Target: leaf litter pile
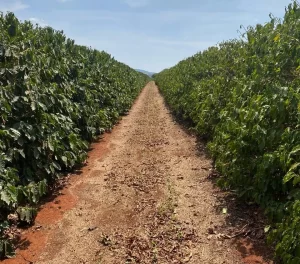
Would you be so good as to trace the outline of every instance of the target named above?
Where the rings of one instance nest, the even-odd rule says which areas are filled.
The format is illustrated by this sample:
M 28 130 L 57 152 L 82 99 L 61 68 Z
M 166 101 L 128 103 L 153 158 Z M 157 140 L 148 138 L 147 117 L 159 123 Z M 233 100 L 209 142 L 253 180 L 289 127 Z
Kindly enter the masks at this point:
M 103 235 L 99 241 L 103 248 L 99 252 L 107 248 L 108 250 L 117 254 L 122 254 L 127 263 L 188 263 L 192 256 L 190 249 L 197 240 L 196 231 L 190 226 L 184 223 L 181 223 L 176 217 L 174 213 L 176 209 L 176 203 L 175 196 L 170 187 L 169 197 L 152 212 L 147 218 L 147 220 L 144 224 L 142 232 L 136 231 L 132 228 L 123 233 L 115 232 L 112 234 Z M 150 200 L 148 204 L 154 206 L 157 205 Z M 143 208 L 144 206 L 142 202 L 139 207 Z M 139 189 L 139 184 L 135 188 Z

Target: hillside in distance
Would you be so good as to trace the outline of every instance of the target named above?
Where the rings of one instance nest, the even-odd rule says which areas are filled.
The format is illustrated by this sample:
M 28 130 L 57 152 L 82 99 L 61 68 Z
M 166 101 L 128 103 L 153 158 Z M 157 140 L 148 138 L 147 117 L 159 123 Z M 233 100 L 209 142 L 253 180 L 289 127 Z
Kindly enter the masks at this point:
M 138 69 L 135 70 L 142 73 L 143 73 L 151 77 L 156 73 L 153 72 L 149 72 L 144 70 Z

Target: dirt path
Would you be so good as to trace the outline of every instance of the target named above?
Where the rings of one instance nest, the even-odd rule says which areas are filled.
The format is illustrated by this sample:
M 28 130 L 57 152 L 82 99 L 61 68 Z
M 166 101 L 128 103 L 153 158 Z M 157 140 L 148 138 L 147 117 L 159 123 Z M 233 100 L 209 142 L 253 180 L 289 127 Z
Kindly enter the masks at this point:
M 211 163 L 193 136 L 187 134 L 172 118 L 155 84 L 150 82 L 143 91 L 130 113 L 113 132 L 105 143 L 106 155 L 99 158 L 93 156 L 84 172 L 84 177 L 71 184 L 67 195 L 55 200 L 57 204 L 64 200 L 59 209 L 69 200 L 73 204 L 73 208 L 59 215 L 56 223 L 47 223 L 47 219 L 54 216 L 45 212 L 42 227 L 45 237 L 43 252 L 27 256 L 36 258 L 34 263 L 42 264 L 85 263 L 125 264 L 134 263 L 158 263 L 162 264 L 177 263 L 211 264 L 230 263 L 273 263 L 263 260 L 248 240 L 224 239 L 224 229 L 227 233 L 234 224 L 229 222 L 228 214 L 222 213 L 224 196 L 208 179 Z M 37 227 L 43 219 L 37 217 Z M 233 232 L 240 228 L 236 227 Z

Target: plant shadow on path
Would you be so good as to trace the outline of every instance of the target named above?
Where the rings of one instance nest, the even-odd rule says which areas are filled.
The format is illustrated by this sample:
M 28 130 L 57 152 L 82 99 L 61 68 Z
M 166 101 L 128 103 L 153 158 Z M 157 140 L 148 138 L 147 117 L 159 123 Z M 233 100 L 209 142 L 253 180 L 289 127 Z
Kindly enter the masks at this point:
M 222 213 L 224 209 L 226 213 L 225 224 L 222 226 L 218 227 L 219 232 L 232 239 L 232 243 L 240 253 L 244 259 L 246 263 L 274 263 L 274 251 L 271 246 L 267 245 L 265 227 L 268 225 L 267 220 L 264 216 L 263 211 L 256 205 L 250 205 L 240 199 L 234 194 L 224 192 L 220 189 L 216 191 L 217 203 L 215 208 L 217 213 Z M 208 177 L 215 185 L 216 183 L 216 177 Z
M 19 240 L 17 245 L 19 249 L 24 250 L 26 250 L 31 244 L 31 242 L 26 239 L 21 239 Z

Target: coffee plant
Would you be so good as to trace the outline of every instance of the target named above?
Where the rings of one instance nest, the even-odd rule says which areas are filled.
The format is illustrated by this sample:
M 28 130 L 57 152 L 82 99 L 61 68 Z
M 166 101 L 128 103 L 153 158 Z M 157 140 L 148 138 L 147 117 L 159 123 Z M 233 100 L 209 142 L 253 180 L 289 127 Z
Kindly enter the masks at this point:
M 28 21 L 20 22 L 13 13 L 0 14 L 0 194 L 0 258 L 13 256 L 12 241 L 14 237 L 8 235 L 11 222 L 11 215 L 18 215 L 18 221 L 32 223 L 36 214 L 36 209 L 41 197 L 47 193 L 50 187 L 57 179 L 81 164 L 86 158 L 89 144 L 103 132 L 112 128 L 121 115 L 128 111 L 132 103 L 148 80 L 148 77 L 115 60 L 108 54 L 87 47 L 76 45 L 73 40 L 66 38 L 62 31 L 57 31 L 49 27 L 41 27 Z
M 216 167 L 222 175 L 219 179 L 219 184 L 224 188 L 234 190 L 239 197 L 258 204 L 263 208 L 274 225 L 269 237 L 270 242 L 276 243 L 276 254 L 287 264 L 300 263 L 300 89 L 300 7 L 296 1 L 288 6 L 283 21 L 270 16 L 270 21 L 265 24 L 247 28 L 241 39 L 226 41 L 197 54 L 181 62 L 177 65 L 154 76 L 156 81 L 170 106 L 176 114 L 190 122 L 196 132 L 208 141 L 208 147 L 215 162 Z

